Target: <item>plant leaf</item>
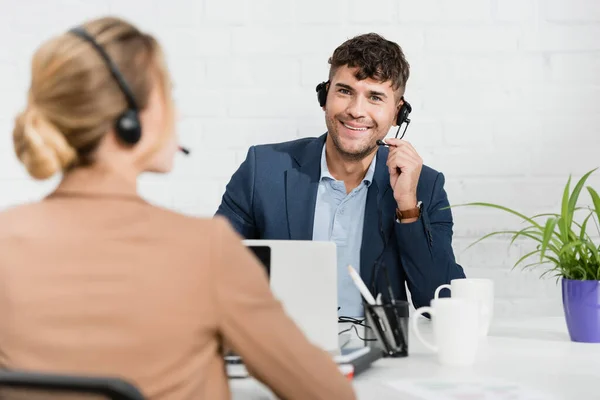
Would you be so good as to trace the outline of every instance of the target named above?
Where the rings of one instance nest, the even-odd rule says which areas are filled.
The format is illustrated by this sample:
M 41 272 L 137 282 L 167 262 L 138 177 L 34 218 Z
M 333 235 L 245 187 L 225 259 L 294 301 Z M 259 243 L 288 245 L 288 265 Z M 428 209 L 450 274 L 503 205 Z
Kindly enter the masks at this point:
M 590 212 L 584 220 L 581 226 L 581 230 L 580 232 L 579 239 L 583 241 L 586 237 L 589 238 L 586 231 L 587 227 L 587 224 L 590 218 L 593 214 L 593 212 Z
M 513 231 L 495 231 L 497 232 L 492 232 L 485 235 L 474 242 L 468 246 L 465 250 L 465 251 L 472 247 L 478 243 L 490 237 L 503 234 L 511 234 L 516 233 Z
M 592 173 L 596 171 L 599 168 L 595 168 L 585 174 L 577 183 L 569 199 L 569 214 L 571 218 L 569 225 L 572 220 L 573 214 L 576 208 L 577 201 L 579 197 L 581 191 L 586 181 Z
M 541 278 L 543 278 L 548 274 L 552 272 L 555 272 L 560 269 L 557 264 L 554 267 L 549 269 L 543 273 L 542 274 L 540 277 Z
M 482 202 L 474 202 L 472 203 L 468 203 L 451 206 L 451 207 L 474 206 L 478 206 L 494 208 L 499 209 L 512 214 L 528 222 L 541 230 L 542 230 L 542 226 L 538 223 L 532 219 L 522 214 L 507 207 L 495 204 Z
M 571 176 L 569 176 L 567 183 L 564 188 L 561 209 L 561 218 L 559 222 L 559 228 L 561 233 L 561 237 L 563 242 L 567 242 L 568 240 L 567 232 L 569 228 L 567 227 L 568 220 L 566 217 L 568 213 L 569 207 L 569 200 L 570 188 Z
M 542 233 L 538 229 L 532 226 L 529 226 L 519 231 L 514 234 L 509 245 L 510 246 L 512 246 L 517 238 L 522 233 L 539 234 L 541 237 Z
M 538 249 L 541 249 L 541 245 L 543 240 L 543 231 L 533 227 L 528 227 L 535 230 L 530 231 L 526 229 L 517 232 L 509 231 L 504 231 L 507 233 L 514 233 L 514 237 L 511 241 L 511 245 L 515 241 L 518 236 L 523 236 L 538 242 L 540 245 L 538 245 Z M 550 245 L 549 243 L 547 248 L 553 251 L 557 256 L 559 253 L 559 247 L 562 247 L 562 242 L 556 239 L 553 239 L 554 244 Z
M 540 214 L 537 214 L 531 217 L 531 219 L 534 219 L 542 217 L 559 217 L 560 215 L 561 214 L 553 213 L 544 213 Z
M 540 252 L 540 250 L 535 250 L 528 253 L 523 256 L 513 265 L 513 269 L 515 268 L 522 262 L 526 259 Z
M 599 254 L 598 250 L 594 244 L 588 240 L 584 240 L 583 242 L 585 246 L 589 249 L 592 254 L 594 258 L 595 264 L 600 264 L 600 261 Z
M 558 220 L 557 218 L 549 218 L 546 222 L 546 224 L 544 230 L 543 238 L 541 244 L 540 256 L 540 260 L 543 260 L 545 253 L 553 233 Z
M 544 262 L 536 261 L 538 262 L 531 263 L 526 265 L 521 268 L 523 270 L 537 266 L 545 264 Z
M 539 236 L 539 237 L 533 235 L 532 233 L 528 232 L 515 232 L 515 235 L 522 236 L 524 236 L 540 243 L 541 245 L 542 241 L 542 237 L 541 232 Z
M 545 258 L 549 260 L 553 263 L 558 266 L 560 265 L 560 263 L 558 259 L 547 255 L 545 255 Z
M 564 244 L 564 246 L 560 249 L 559 256 L 563 255 L 568 252 L 579 246 L 585 245 L 583 244 L 585 243 L 579 240 L 573 240 L 575 241 L 570 241 Z
M 594 209 L 596 216 L 599 222 L 600 220 L 600 197 L 598 194 L 592 187 L 588 186 L 587 188 L 591 198 L 594 205 Z
M 568 195 L 568 190 L 571 178 L 569 176 L 569 180 L 565 188 L 565 192 L 563 195 L 562 214 L 563 222 L 563 226 L 564 230 L 560 230 L 563 236 L 563 240 L 565 243 L 568 239 L 574 214 L 576 207 L 577 201 L 579 197 L 581 191 L 586 181 L 589 177 L 597 168 L 596 168 L 586 173 L 579 181 L 578 181 L 573 190 L 566 203 L 565 195 L 569 196 Z
M 587 276 L 587 272 L 581 265 L 577 264 L 575 264 L 574 268 L 577 270 L 581 270 L 582 272 L 582 276 L 581 280 L 587 280 L 586 278 Z

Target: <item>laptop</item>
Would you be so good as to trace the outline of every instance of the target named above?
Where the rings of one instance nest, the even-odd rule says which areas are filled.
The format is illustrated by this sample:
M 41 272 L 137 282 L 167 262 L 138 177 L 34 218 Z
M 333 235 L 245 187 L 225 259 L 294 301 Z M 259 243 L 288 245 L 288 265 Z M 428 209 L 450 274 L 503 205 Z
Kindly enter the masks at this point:
M 337 256 L 335 243 L 322 241 L 266 240 L 244 240 L 243 243 L 253 252 L 266 268 L 269 276 L 271 290 L 281 303 L 287 314 L 294 321 L 313 344 L 334 355 L 340 354 L 340 345 L 338 336 L 337 289 Z
M 312 343 L 329 352 L 342 373 L 350 379 L 369 368 L 371 364 L 384 355 L 379 348 L 367 346 L 355 347 L 346 346 L 351 340 L 351 334 L 338 334 L 337 291 L 337 258 L 336 247 L 333 242 L 276 240 L 244 240 L 243 242 L 263 264 L 269 277 L 271 289 L 286 311 Z M 239 355 L 232 353 L 226 356 L 228 379 L 241 379 L 248 378 L 249 374 Z
M 363 346 L 365 347 L 350 348 L 342 349 L 341 354 L 333 357 L 333 360 L 338 366 L 339 371 L 348 378 L 353 378 L 370 368 L 372 364 L 384 356 L 383 352 L 379 347 Z M 244 379 L 250 377 L 249 371 L 238 356 L 233 362 L 227 362 L 226 366 L 228 379 Z

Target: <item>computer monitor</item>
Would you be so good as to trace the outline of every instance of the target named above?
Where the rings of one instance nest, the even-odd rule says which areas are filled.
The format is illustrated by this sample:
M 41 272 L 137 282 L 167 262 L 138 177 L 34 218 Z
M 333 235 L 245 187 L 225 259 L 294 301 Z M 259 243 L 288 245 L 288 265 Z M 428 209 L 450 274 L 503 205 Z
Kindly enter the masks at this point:
M 265 269 L 270 279 L 271 263 L 271 249 L 269 246 L 257 245 L 251 245 L 247 246 L 259 260 Z
M 271 264 L 266 266 L 268 270 L 271 290 L 281 303 L 287 313 L 312 343 L 331 353 L 339 353 L 337 301 L 337 261 L 336 246 L 334 242 L 314 241 L 268 240 L 244 240 L 243 243 L 256 254 L 261 261 L 269 259 Z M 269 256 L 264 247 L 268 247 L 270 252 Z

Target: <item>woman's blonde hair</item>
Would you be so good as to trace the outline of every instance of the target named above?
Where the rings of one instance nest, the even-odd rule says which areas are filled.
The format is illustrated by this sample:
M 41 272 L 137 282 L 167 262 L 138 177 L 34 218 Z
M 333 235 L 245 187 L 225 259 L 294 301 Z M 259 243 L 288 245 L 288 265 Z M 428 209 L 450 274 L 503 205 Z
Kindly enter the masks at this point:
M 94 160 L 94 153 L 105 134 L 113 127 L 117 118 L 128 106 L 126 99 L 103 59 L 90 44 L 73 34 L 67 32 L 44 43 L 35 53 L 32 61 L 31 82 L 26 109 L 16 117 L 13 133 L 14 148 L 17 156 L 25 166 L 31 176 L 37 179 L 44 179 L 77 165 L 91 164 Z M 161 85 L 167 108 L 168 119 L 172 120 L 172 105 L 170 99 L 170 81 L 162 52 L 156 40 L 122 19 L 111 17 L 105 17 L 87 22 L 82 26 L 108 54 L 120 71 L 132 92 L 140 111 L 146 108 L 151 91 L 157 83 Z

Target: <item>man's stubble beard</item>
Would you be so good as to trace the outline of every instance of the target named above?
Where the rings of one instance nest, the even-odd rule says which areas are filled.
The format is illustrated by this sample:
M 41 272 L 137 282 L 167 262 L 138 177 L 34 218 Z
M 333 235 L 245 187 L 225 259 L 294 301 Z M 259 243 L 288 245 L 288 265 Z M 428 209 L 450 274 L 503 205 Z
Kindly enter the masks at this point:
M 350 162 L 355 162 L 360 161 L 364 159 L 370 155 L 377 148 L 377 144 L 375 142 L 376 138 L 372 143 L 367 143 L 365 147 L 356 152 L 349 152 L 344 149 L 340 139 L 340 136 L 337 130 L 337 120 L 335 117 L 331 119 L 327 119 L 328 133 L 331 138 L 335 148 L 343 159 Z M 378 128 L 375 126 L 373 129 Z

